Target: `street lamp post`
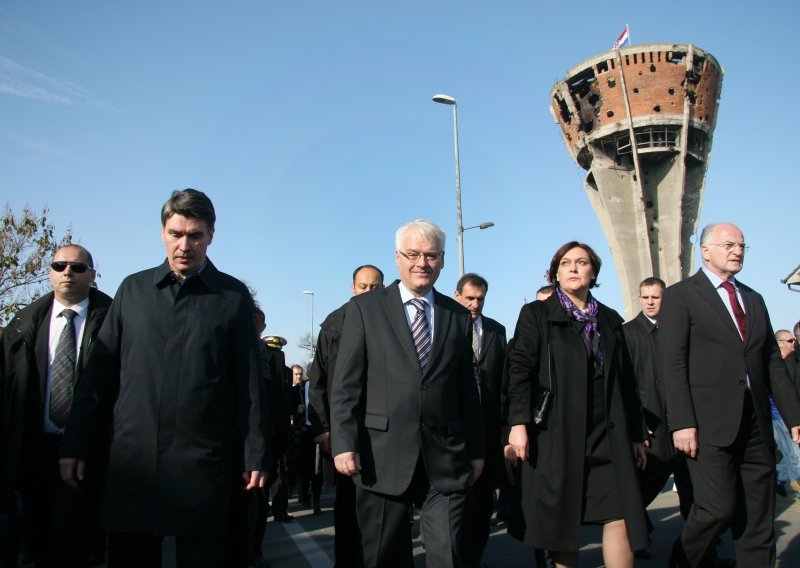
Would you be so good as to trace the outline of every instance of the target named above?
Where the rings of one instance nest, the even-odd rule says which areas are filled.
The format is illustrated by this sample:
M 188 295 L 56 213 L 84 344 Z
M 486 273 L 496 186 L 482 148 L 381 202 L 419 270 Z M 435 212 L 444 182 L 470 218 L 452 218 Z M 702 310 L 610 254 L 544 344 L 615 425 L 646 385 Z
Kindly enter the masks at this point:
M 460 276 L 464 276 L 464 259 L 463 236 L 462 211 L 460 179 L 459 151 L 458 140 L 457 111 L 457 106 L 456 99 L 448 95 L 439 93 L 435 95 L 432 100 L 437 103 L 449 105 L 453 107 L 454 140 L 455 154 L 456 195 L 457 211 L 457 236 L 459 252 L 459 272 Z
M 309 295 L 311 298 L 311 324 L 310 333 L 311 355 L 312 360 L 315 354 L 314 329 L 314 291 L 308 291 L 303 291 L 303 295 Z

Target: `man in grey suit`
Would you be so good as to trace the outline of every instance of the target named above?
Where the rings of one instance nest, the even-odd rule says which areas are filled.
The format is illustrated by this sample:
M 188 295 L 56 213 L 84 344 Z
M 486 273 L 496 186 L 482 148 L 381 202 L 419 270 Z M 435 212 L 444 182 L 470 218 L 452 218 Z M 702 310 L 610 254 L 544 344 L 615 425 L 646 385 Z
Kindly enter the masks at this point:
M 695 501 L 679 538 L 674 545 L 670 566 L 708 566 L 708 555 L 719 535 L 730 526 L 736 543 L 737 565 L 766 567 L 775 565 L 776 556 L 774 527 L 775 447 L 772 431 L 769 397 L 773 397 L 796 443 L 800 441 L 800 400 L 782 362 L 763 297 L 734 277 L 742 269 L 746 248 L 743 234 L 734 224 L 721 223 L 707 226 L 701 233 L 702 268 L 693 276 L 668 288 L 665 292 L 659 319 L 659 375 L 664 382 L 668 423 L 676 450 L 685 453 L 694 491 Z
M 352 298 L 348 306 L 330 395 L 332 443 L 335 467 L 341 473 L 355 478 L 357 489 L 357 516 L 361 528 L 364 563 L 367 567 L 413 566 L 408 508 L 413 503 L 420 508 L 428 566 L 461 566 L 460 541 L 467 486 L 481 475 L 484 459 L 484 431 L 472 363 L 472 329 L 470 313 L 458 303 L 432 289 L 444 265 L 445 234 L 437 225 L 423 219 L 404 224 L 396 233 L 396 262 L 401 279 L 386 288 Z

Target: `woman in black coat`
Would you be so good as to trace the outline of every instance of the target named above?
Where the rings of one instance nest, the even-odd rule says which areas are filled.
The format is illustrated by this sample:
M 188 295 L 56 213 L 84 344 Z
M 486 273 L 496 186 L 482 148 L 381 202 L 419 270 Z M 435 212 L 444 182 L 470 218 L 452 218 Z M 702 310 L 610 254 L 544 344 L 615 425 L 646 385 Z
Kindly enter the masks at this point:
M 552 297 L 523 306 L 508 354 L 507 422 L 511 427 L 509 442 L 518 458 L 524 462 L 522 476 L 522 505 L 526 523 L 525 542 L 550 551 L 558 566 L 577 566 L 581 524 L 603 524 L 603 556 L 607 567 L 633 566 L 633 551 L 648 547 L 644 507 L 640 496 L 636 469 L 644 467 L 646 456 L 644 449 L 645 430 L 622 331 L 622 318 L 613 310 L 597 302 L 591 294 L 602 262 L 588 245 L 572 241 L 559 248 L 551 262 L 549 278 L 557 287 Z M 552 385 L 554 396 L 546 424 L 534 425 L 532 413 L 538 393 Z

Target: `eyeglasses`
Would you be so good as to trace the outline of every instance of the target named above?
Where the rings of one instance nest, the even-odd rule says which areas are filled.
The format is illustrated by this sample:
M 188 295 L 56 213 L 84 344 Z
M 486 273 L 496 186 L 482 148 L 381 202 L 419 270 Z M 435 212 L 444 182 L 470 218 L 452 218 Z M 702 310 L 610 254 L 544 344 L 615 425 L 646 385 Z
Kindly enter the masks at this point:
M 425 261 L 432 264 L 439 260 L 441 258 L 442 252 L 432 253 L 422 253 L 415 251 L 409 251 L 405 252 L 397 250 L 398 253 L 410 261 L 414 263 L 418 261 L 420 257 L 424 257 Z
M 725 251 L 730 252 L 737 248 L 741 248 L 743 252 L 748 251 L 750 247 L 743 243 L 726 242 L 724 243 L 704 243 L 708 246 L 718 246 L 722 247 Z
M 786 339 L 780 339 L 777 341 L 781 341 L 786 342 L 790 344 L 795 343 L 795 338 L 790 338 Z
M 86 263 L 78 262 L 55 261 L 51 263 L 51 267 L 54 271 L 59 272 L 63 272 L 69 266 L 73 272 L 78 273 L 84 273 L 88 269 L 93 271 L 93 267 L 88 266 Z

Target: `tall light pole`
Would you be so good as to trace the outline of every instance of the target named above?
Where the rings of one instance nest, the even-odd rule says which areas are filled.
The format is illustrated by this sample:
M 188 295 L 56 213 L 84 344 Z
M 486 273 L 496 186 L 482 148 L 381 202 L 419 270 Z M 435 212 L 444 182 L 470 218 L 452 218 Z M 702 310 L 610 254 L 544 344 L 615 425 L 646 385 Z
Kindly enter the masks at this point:
M 439 93 L 435 95 L 432 100 L 437 103 L 449 105 L 453 107 L 454 140 L 455 154 L 456 190 L 457 214 L 457 235 L 459 251 L 459 272 L 460 276 L 464 276 L 464 259 L 463 236 L 462 213 L 460 178 L 459 151 L 458 140 L 457 111 L 457 106 L 456 99 L 448 95 Z
M 311 298 L 311 322 L 310 335 L 311 353 L 311 357 L 313 360 L 315 353 L 314 330 L 314 291 L 303 291 L 303 295 L 309 295 Z

